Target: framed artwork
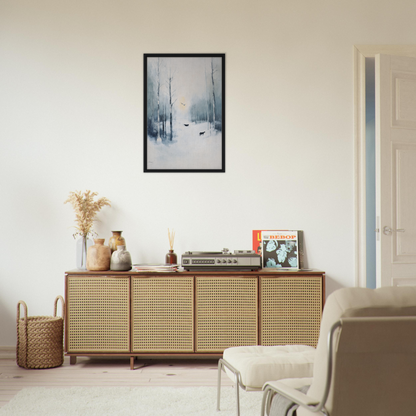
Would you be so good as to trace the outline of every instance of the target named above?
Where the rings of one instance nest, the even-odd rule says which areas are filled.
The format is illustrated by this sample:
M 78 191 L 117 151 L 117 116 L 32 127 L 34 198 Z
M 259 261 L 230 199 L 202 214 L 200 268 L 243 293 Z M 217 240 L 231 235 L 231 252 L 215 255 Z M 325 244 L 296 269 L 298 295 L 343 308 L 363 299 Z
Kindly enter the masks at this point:
M 144 54 L 144 172 L 225 172 L 225 54 Z

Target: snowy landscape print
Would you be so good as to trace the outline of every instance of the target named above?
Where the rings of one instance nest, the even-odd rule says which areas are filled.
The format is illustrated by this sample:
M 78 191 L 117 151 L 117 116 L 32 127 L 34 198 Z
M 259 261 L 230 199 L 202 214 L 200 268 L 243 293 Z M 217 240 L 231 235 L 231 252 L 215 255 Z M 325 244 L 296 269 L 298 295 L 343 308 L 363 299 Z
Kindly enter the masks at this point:
M 144 171 L 225 171 L 224 160 L 225 143 L 224 134 L 224 55 L 145 55 L 145 122 Z

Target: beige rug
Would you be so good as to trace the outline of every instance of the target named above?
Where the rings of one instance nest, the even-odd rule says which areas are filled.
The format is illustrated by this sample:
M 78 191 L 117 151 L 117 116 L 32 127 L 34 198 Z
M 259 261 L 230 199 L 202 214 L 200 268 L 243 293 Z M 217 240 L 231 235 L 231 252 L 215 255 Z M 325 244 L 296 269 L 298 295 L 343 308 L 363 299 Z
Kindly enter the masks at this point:
M 226 386 L 221 389 L 221 412 L 216 412 L 216 387 L 210 387 L 107 387 L 35 388 L 27 388 L 22 390 L 7 404 L 0 408 L 0 416 L 111 416 L 115 415 L 128 416 L 186 416 L 190 415 L 205 416 L 236 416 L 236 402 L 235 391 L 233 387 Z M 260 416 L 262 392 L 246 392 L 240 389 L 241 416 Z

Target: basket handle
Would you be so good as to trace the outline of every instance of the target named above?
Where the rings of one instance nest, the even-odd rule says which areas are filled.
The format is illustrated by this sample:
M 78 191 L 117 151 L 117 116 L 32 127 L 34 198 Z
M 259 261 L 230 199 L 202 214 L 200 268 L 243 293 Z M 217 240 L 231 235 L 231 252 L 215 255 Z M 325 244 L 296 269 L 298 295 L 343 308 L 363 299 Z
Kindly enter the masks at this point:
M 17 323 L 19 322 L 20 318 L 20 305 L 22 305 L 24 310 L 24 320 L 26 323 L 27 319 L 27 306 L 25 302 L 24 301 L 20 300 L 17 305 Z
M 54 305 L 54 315 L 52 316 L 56 317 L 57 315 L 57 305 L 59 300 L 61 300 L 62 308 L 62 318 L 65 319 L 65 302 L 62 296 L 58 295 L 55 300 Z
M 28 342 L 27 329 L 27 306 L 24 301 L 20 300 L 17 305 L 17 333 L 16 354 L 16 358 L 18 365 L 22 367 L 27 368 L 27 352 L 28 354 L 27 347 Z M 20 339 L 19 332 L 20 310 L 20 305 L 22 305 L 24 310 L 23 325 L 23 339 Z M 23 358 L 24 362 L 19 362 L 19 356 L 21 347 L 23 348 L 24 354 Z

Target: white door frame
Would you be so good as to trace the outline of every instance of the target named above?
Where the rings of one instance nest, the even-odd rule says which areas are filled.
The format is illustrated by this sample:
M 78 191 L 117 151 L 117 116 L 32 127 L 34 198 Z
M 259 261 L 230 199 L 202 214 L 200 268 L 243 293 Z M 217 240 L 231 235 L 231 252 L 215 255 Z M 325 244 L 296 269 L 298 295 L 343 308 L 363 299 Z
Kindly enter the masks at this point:
M 353 50 L 354 54 L 354 211 L 355 220 L 354 225 L 355 255 L 355 286 L 360 287 L 366 287 L 366 174 L 365 170 L 366 166 L 365 137 L 365 114 L 366 110 L 365 103 L 365 58 L 373 57 L 377 54 L 397 55 L 413 57 L 416 57 L 416 45 L 355 45 Z

